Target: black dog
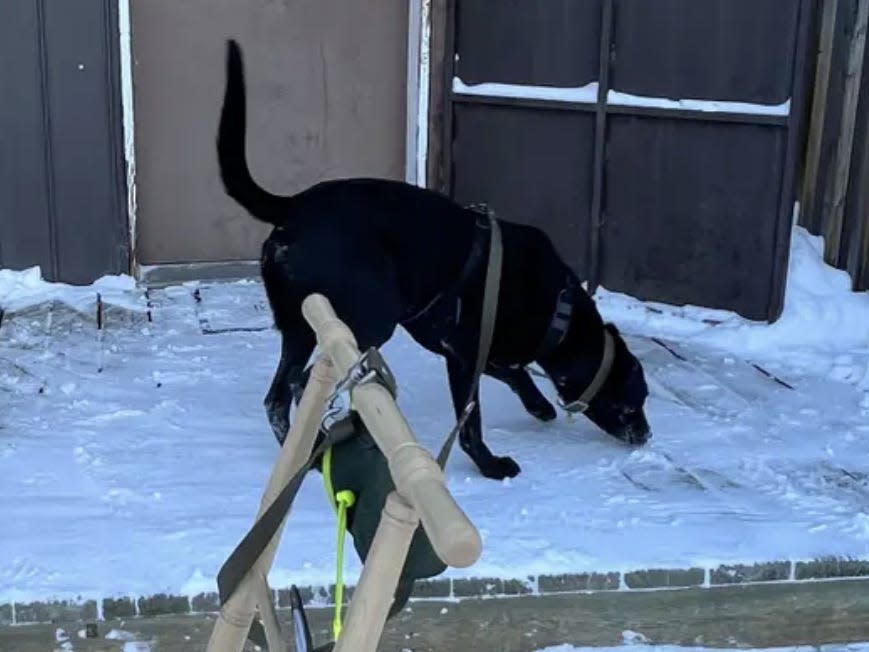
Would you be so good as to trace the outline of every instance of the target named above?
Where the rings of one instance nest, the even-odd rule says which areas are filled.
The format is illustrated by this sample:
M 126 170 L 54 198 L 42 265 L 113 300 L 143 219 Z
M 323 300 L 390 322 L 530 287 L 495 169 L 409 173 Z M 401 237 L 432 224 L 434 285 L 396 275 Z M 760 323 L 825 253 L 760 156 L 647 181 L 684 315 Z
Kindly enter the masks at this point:
M 275 226 L 262 248 L 261 273 L 282 343 L 280 362 L 264 403 L 274 434 L 282 444 L 288 430 L 290 406 L 303 381 L 304 368 L 315 346 L 314 334 L 303 319 L 300 308 L 303 299 L 314 291 L 324 294 L 355 334 L 361 350 L 385 344 L 400 323 L 421 346 L 446 358 L 450 389 L 457 414 L 461 413 L 471 387 L 478 342 L 489 236 L 488 222 L 478 212 L 463 207 L 440 194 L 400 182 L 372 179 L 337 180 L 321 183 L 293 196 L 275 196 L 256 184 L 248 169 L 245 150 L 246 98 L 242 58 L 238 45 L 230 40 L 227 58 L 227 83 L 217 142 L 222 179 L 227 193 L 256 218 Z M 518 396 L 529 413 L 546 422 L 556 417 L 556 412 L 532 381 L 525 367 L 535 360 L 551 379 L 566 409 L 581 411 L 604 431 L 630 444 L 643 444 L 650 434 L 643 407 L 648 392 L 640 363 L 629 351 L 614 325 L 604 324 L 591 298 L 583 291 L 576 276 L 559 257 L 547 236 L 540 229 L 499 220 L 503 243 L 503 263 L 496 323 L 486 374 L 507 384 Z M 482 440 L 480 411 L 476 408 L 459 435 L 460 444 L 487 478 L 513 477 L 521 470 L 512 458 L 494 456 Z

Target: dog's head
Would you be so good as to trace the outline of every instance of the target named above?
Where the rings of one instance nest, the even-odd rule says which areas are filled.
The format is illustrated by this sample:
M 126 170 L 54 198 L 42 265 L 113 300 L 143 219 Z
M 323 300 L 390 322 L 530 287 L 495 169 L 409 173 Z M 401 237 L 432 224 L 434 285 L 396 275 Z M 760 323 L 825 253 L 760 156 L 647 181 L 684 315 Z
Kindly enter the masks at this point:
M 551 375 L 565 409 L 571 412 L 581 412 L 605 432 L 629 444 L 642 445 L 650 438 L 651 434 L 644 407 L 648 394 L 648 389 L 641 363 L 628 349 L 616 327 L 611 324 L 605 324 L 603 341 L 592 363 L 586 354 L 578 355 L 554 364 Z

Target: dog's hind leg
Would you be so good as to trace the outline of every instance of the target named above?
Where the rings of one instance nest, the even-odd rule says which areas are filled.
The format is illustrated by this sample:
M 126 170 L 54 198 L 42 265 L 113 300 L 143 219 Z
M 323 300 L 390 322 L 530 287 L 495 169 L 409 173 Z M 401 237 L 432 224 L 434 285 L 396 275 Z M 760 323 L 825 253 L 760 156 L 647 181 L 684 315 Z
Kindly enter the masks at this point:
M 459 442 L 462 448 L 471 458 L 485 477 L 500 480 L 509 477 L 515 477 L 521 470 L 519 466 L 512 458 L 495 456 L 482 440 L 481 416 L 478 391 L 474 397 L 475 406 L 459 434 Z M 447 358 L 447 368 L 452 399 L 457 418 L 463 413 L 473 379 L 467 364 L 458 359 L 453 354 Z
M 517 395 L 525 408 L 531 415 L 544 422 L 552 421 L 558 416 L 554 407 L 544 396 L 534 382 L 527 370 L 520 365 L 510 366 L 502 366 L 490 364 L 486 366 L 485 374 L 508 385 Z
M 290 406 L 295 395 L 300 395 L 305 383 L 304 367 L 314 347 L 313 337 L 302 333 L 286 331 L 281 331 L 282 344 L 280 360 L 270 387 L 264 401 L 267 416 L 273 432 L 279 443 L 283 444 L 289 429 Z

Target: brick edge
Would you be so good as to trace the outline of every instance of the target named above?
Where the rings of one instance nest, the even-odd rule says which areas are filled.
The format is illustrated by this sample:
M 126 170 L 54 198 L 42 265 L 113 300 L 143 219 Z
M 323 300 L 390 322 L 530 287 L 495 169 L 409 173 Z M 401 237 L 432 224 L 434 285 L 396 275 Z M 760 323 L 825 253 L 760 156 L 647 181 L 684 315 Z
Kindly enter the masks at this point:
M 521 578 L 443 578 L 418 581 L 411 600 L 455 600 L 489 598 L 506 598 L 524 595 L 543 595 L 621 591 L 632 592 L 653 590 L 706 589 L 721 587 L 770 583 L 800 583 L 839 580 L 869 580 L 869 559 L 827 557 L 804 561 L 773 561 L 750 564 L 722 564 L 715 567 L 653 568 L 614 572 L 595 572 L 551 574 Z M 0 625 L 19 625 L 74 621 L 89 622 L 148 616 L 191 614 L 213 614 L 219 610 L 218 593 L 209 592 L 188 596 L 161 593 L 147 596 L 116 596 L 99 599 L 56 600 L 0 604 Z M 334 586 L 299 587 L 305 605 L 324 607 L 334 604 Z M 289 594 L 287 589 L 274 590 L 276 605 L 281 609 L 289 608 Z M 347 601 L 352 595 L 352 586 L 345 591 Z

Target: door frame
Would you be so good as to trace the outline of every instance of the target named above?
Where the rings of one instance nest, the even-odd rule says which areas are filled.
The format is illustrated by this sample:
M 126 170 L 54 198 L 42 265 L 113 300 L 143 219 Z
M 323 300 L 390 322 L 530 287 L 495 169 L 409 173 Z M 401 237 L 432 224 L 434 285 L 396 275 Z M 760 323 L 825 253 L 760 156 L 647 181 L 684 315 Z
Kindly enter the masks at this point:
M 410 0 L 408 18 L 407 78 L 407 92 L 405 178 L 407 182 L 423 187 L 427 186 L 427 166 L 428 158 L 430 77 L 431 61 L 432 0 Z
M 129 273 L 136 277 L 138 273 L 138 266 L 136 240 L 137 205 L 136 182 L 135 121 L 132 52 L 130 0 L 118 0 L 119 47 L 120 57 L 119 65 L 120 71 L 123 149 L 125 168 L 125 184 L 127 204 L 129 253 Z

